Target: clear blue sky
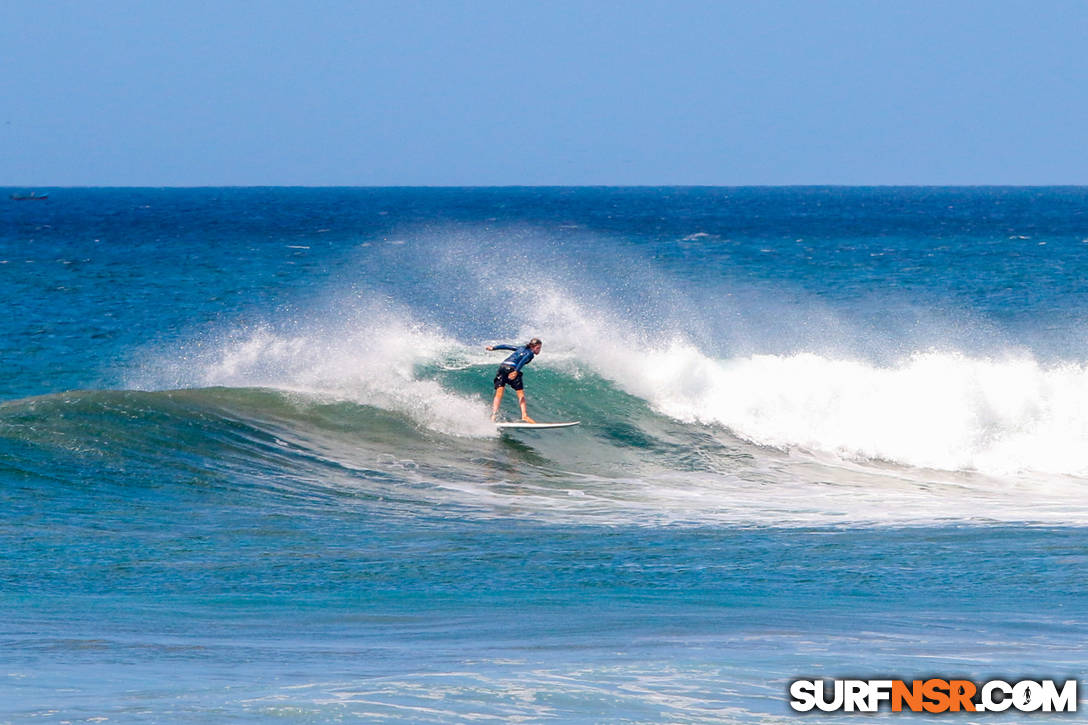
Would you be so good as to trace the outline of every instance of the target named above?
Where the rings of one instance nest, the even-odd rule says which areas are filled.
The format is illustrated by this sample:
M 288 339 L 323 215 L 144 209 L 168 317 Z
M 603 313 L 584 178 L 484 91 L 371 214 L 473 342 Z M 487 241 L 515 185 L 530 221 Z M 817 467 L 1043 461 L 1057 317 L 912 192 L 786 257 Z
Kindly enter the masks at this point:
M 614 1 L 476 2 L 353 1 L 79 2 L 4 0 L 0 5 L 0 184 L 18 186 L 87 185 L 919 184 L 1087 184 L 1088 178 L 1088 2 L 1073 2 L 892 2 Z

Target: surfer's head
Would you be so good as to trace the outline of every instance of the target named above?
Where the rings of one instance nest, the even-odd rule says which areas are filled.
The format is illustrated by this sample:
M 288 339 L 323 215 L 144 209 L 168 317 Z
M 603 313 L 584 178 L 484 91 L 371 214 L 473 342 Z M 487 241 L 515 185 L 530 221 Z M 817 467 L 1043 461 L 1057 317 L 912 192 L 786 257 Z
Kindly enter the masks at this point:
M 542 346 L 542 341 L 538 338 L 534 337 L 527 343 L 527 347 L 535 354 L 539 354 Z

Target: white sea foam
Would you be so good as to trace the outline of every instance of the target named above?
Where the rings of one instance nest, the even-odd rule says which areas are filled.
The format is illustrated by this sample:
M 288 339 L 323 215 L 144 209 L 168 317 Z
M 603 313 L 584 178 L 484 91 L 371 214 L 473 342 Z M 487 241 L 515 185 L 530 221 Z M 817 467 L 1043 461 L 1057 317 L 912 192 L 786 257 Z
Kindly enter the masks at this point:
M 355 402 L 403 414 L 422 426 L 446 434 L 462 436 L 496 436 L 489 419 L 490 408 L 484 402 L 446 390 L 436 381 L 415 376 L 416 364 L 433 361 L 440 352 L 455 345 L 439 331 L 412 322 L 403 311 L 371 306 L 340 318 L 302 322 L 285 331 L 266 326 L 240 328 L 210 339 L 199 340 L 147 367 L 140 379 L 133 381 L 135 387 L 262 387 L 306 394 L 317 398 Z
M 1073 363 L 1047 367 L 1030 358 L 980 359 L 957 353 L 935 352 L 917 353 L 893 366 L 879 366 L 859 360 L 831 359 L 814 354 L 762 355 L 716 361 L 689 345 L 675 344 L 647 355 L 645 370 L 619 382 L 650 399 L 659 410 L 680 420 L 718 423 L 751 442 L 784 448 L 795 446 L 850 458 L 881 459 L 922 467 L 1004 474 L 1026 471 L 1088 475 L 1088 369 Z
M 884 460 L 916 467 L 1006 475 L 1027 472 L 1088 476 L 1088 365 L 1077 361 L 1045 365 L 1024 351 L 1001 357 L 978 357 L 955 351 L 919 351 L 890 364 L 810 353 L 730 356 L 727 351 L 701 349 L 680 335 L 649 333 L 604 312 L 585 309 L 562 293 L 541 293 L 526 332 L 550 339 L 553 354 L 585 364 L 629 393 L 648 401 L 657 411 L 684 422 L 721 425 L 749 442 L 787 450 L 797 448 L 851 460 Z

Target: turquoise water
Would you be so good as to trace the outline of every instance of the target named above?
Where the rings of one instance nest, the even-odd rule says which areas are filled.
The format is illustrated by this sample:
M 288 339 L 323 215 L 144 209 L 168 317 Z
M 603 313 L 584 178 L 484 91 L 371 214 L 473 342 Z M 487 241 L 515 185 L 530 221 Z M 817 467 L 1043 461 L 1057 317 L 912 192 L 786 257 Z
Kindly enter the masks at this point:
M 801 677 L 1077 678 L 1088 681 L 1088 366 L 1083 332 L 1088 315 L 1088 191 L 1077 189 L 49 189 L 49 200 L 0 204 L 0 279 L 11 313 L 0 320 L 0 346 L 8 371 L 0 383 L 0 640 L 0 722 L 203 722 L 350 721 L 778 722 L 789 718 L 787 683 Z M 539 420 L 582 420 L 575 430 L 497 434 L 488 422 L 491 376 L 502 357 L 484 345 L 543 337 L 544 351 L 525 371 L 531 414 Z

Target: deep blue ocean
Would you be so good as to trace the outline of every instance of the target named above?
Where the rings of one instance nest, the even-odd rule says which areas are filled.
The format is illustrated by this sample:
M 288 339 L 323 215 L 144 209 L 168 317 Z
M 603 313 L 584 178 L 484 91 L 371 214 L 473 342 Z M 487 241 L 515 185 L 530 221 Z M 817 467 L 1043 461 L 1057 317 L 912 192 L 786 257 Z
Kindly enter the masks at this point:
M 787 704 L 791 679 L 824 677 L 1078 678 L 1088 698 L 1088 188 L 816 188 L 48 189 L 47 201 L 0 201 L 0 357 L 0 722 L 221 723 L 246 722 L 857 722 L 863 715 L 794 715 Z M 488 418 L 499 343 L 520 343 L 540 336 L 544 350 L 524 371 L 530 414 L 539 421 L 581 420 L 575 429 L 498 434 Z M 928 717 L 936 722 L 1016 722 L 1018 715 Z M 518 416 L 510 393 L 502 415 Z

